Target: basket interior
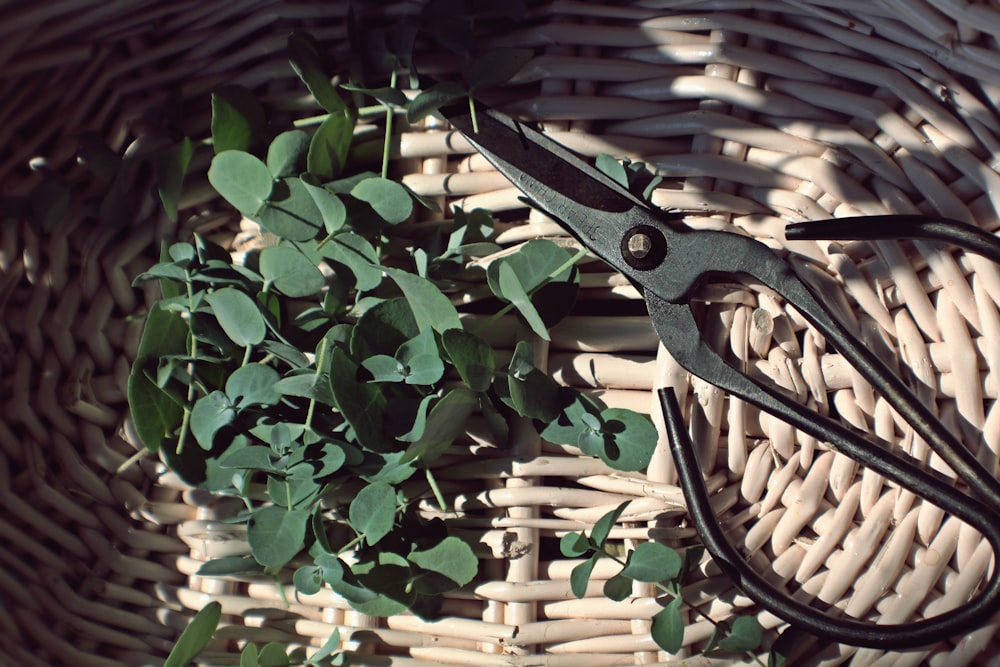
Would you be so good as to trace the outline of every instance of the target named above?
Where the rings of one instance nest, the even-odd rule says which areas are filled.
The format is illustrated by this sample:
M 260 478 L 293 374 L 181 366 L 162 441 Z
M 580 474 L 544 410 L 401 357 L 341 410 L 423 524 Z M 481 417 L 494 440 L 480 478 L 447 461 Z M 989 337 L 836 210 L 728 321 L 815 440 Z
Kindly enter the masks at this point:
M 118 226 L 97 220 L 98 190 L 75 159 L 91 132 L 119 154 L 142 156 L 163 145 L 160 110 L 171 97 L 183 101 L 183 128 L 193 137 L 206 135 L 209 91 L 228 82 L 247 86 L 288 115 L 312 108 L 284 56 L 289 31 L 307 29 L 345 63 L 349 48 L 346 2 L 245 3 L 63 3 L 1 12 L 0 192 L 14 203 L 0 225 L 0 501 L 6 510 L 0 520 L 0 633 L 0 664 L 140 665 L 161 662 L 181 628 L 208 599 L 222 601 L 226 623 L 207 661 L 234 661 L 241 640 L 319 646 L 337 625 L 357 664 L 612 665 L 667 662 L 650 637 L 650 617 L 661 607 L 650 586 L 640 584 L 622 604 L 605 600 L 600 585 L 615 571 L 598 568 L 584 600 L 569 592 L 572 561 L 559 557 L 558 540 L 565 532 L 583 530 L 623 500 L 634 500 L 610 536 L 625 547 L 652 538 L 680 547 L 696 543 L 666 444 L 654 389 L 669 385 L 681 399 L 719 517 L 756 568 L 805 598 L 866 619 L 899 622 L 942 612 L 974 590 L 991 566 L 991 551 L 976 531 L 767 415 L 686 374 L 659 345 L 636 288 L 595 259 L 581 264 L 583 289 L 575 311 L 542 342 L 510 316 L 488 331 L 493 345 L 504 350 L 526 338 L 557 381 L 592 392 L 609 406 L 650 413 L 662 433 L 652 464 L 641 474 L 620 474 L 575 449 L 543 442 L 529 423 L 513 424 L 511 442 L 494 442 L 474 427 L 435 470 L 451 505 L 445 513 L 424 502 L 424 514 L 443 516 L 483 557 L 475 585 L 445 599 L 440 620 L 365 617 L 328 592 L 284 603 L 273 581 L 195 576 L 205 559 L 248 552 L 241 528 L 223 523 L 233 504 L 189 489 L 151 456 L 122 468 L 139 446 L 126 412 L 125 386 L 152 293 L 132 288 L 131 279 L 156 260 L 160 241 L 202 233 L 235 246 L 248 237 L 204 181 L 186 182 L 180 222 L 171 225 L 149 195 L 156 176 L 141 168 L 125 175 L 131 214 Z M 692 227 L 725 229 L 762 239 L 817 285 L 836 314 L 852 325 L 992 470 L 1000 447 L 995 370 L 1000 348 L 1000 271 L 985 259 L 925 242 L 826 243 L 785 240 L 786 222 L 885 213 L 937 214 L 997 229 L 998 68 L 990 54 L 1000 21 L 987 4 L 941 13 L 930 4 L 785 2 L 531 3 L 524 23 L 479 26 L 479 45 L 531 47 L 537 55 L 513 81 L 487 95 L 488 103 L 542 124 L 555 138 L 590 158 L 602 153 L 644 162 L 664 178 L 652 201 L 682 213 Z M 706 292 L 699 306 L 704 336 L 730 361 L 787 389 L 802 401 L 891 442 L 947 475 L 954 476 L 795 311 L 767 293 L 727 284 Z M 404 128 L 393 146 L 393 172 L 415 191 L 442 204 L 495 211 L 505 247 L 543 236 L 572 246 L 559 226 L 520 203 L 517 191 L 439 121 Z M 889 655 L 802 639 L 796 664 L 979 664 L 995 649 L 992 623 L 950 643 Z M 684 596 L 718 621 L 754 607 L 707 559 Z M 54 220 L 39 220 L 37 200 L 53 197 L 52 175 L 69 185 L 65 210 Z M 484 286 L 470 282 L 455 289 L 471 323 L 484 318 Z M 713 627 L 692 613 L 679 660 L 698 653 Z M 429 51 L 420 65 L 433 75 L 455 74 L 455 58 Z M 367 8 L 387 21 L 420 11 L 421 2 Z M 442 218 L 427 213 L 403 231 L 416 235 Z M 782 621 L 760 615 L 772 640 Z M 202 174 L 210 154 L 199 153 L 191 171 Z

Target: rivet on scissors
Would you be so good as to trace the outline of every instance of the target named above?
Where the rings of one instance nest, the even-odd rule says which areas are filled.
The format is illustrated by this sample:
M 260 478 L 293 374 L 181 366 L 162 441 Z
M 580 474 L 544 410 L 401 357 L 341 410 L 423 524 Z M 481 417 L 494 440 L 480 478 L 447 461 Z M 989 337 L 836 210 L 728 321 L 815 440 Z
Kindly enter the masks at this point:
M 650 270 L 659 266 L 666 256 L 668 250 L 666 240 L 662 232 L 651 225 L 638 225 L 628 230 L 622 239 L 621 246 L 622 257 L 631 267 L 640 270 Z
M 636 233 L 629 238 L 627 244 L 628 250 L 635 259 L 643 259 L 648 255 L 652 248 L 652 241 L 649 236 L 643 233 Z

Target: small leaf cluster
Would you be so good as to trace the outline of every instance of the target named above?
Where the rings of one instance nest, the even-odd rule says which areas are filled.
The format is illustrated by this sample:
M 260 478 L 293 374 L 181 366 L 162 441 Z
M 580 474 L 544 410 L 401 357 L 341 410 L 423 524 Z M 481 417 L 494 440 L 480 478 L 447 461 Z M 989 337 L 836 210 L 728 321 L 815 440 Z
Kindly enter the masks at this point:
M 482 418 L 501 447 L 513 418 L 531 419 L 550 441 L 576 446 L 622 470 L 639 470 L 647 464 L 657 437 L 648 418 L 627 410 L 609 409 L 576 390 L 562 387 L 536 366 L 531 346 L 521 341 L 505 364 L 484 337 L 468 329 L 446 291 L 459 276 L 488 284 L 503 306 L 496 316 L 512 311 L 541 338 L 570 311 L 580 285 L 575 255 L 548 240 L 533 240 L 474 273 L 471 259 L 498 252 L 492 217 L 484 211 L 456 211 L 451 222 L 412 239 L 397 231 L 419 211 L 435 209 L 386 173 L 384 152 L 382 175 L 367 169 L 358 142 L 359 97 L 374 97 L 383 106 L 386 139 L 405 99 L 392 78 L 389 88 L 335 87 L 325 54 L 314 39 L 296 32 L 287 42 L 292 67 L 325 113 L 310 123 L 277 124 L 248 90 L 230 85 L 212 96 L 211 138 L 199 145 L 213 154 L 206 178 L 227 203 L 270 235 L 273 242 L 241 261 L 204 236 L 164 246 L 160 261 L 136 279 L 136 284 L 157 281 L 162 295 L 151 308 L 127 388 L 132 417 L 139 438 L 189 484 L 242 499 L 246 509 L 232 521 L 245 523 L 250 556 L 222 558 L 203 565 L 201 575 L 278 576 L 290 569 L 297 594 L 311 596 L 327 586 L 365 614 L 383 616 L 409 610 L 432 617 L 442 594 L 471 583 L 479 564 L 470 542 L 417 511 L 418 501 L 431 497 L 446 506 L 433 472 L 447 453 L 463 441 L 470 418 Z
M 572 593 L 579 598 L 585 597 L 593 570 L 599 560 L 609 558 L 623 566 L 619 572 L 604 583 L 603 594 L 610 599 L 620 601 L 627 599 L 632 593 L 634 582 L 654 584 L 666 597 L 663 608 L 652 617 L 651 636 L 658 646 L 668 653 L 677 653 L 682 648 L 685 623 L 682 611 L 686 604 L 682 596 L 684 583 L 700 558 L 702 548 L 689 548 L 682 555 L 672 548 L 658 542 L 641 542 L 622 559 L 608 543 L 611 530 L 631 501 L 626 501 L 600 518 L 594 525 L 589 535 L 584 533 L 567 533 L 560 541 L 560 551 L 568 558 L 584 558 L 571 572 L 570 581 Z M 718 622 L 705 615 L 715 626 L 715 630 L 701 652 L 708 655 L 714 652 L 747 653 L 756 659 L 751 652 L 759 647 L 763 638 L 763 631 L 757 619 L 751 616 L 739 616 L 732 623 Z
M 240 667 L 289 667 L 301 665 L 305 667 L 333 667 L 344 664 L 344 655 L 338 651 L 341 643 L 339 629 L 334 629 L 333 633 L 318 650 L 307 656 L 302 648 L 289 652 L 281 643 L 271 642 L 261 647 L 251 642 L 245 645 L 240 656 Z M 176 642 L 164 663 L 164 667 L 186 667 L 207 647 L 218 628 L 223 608 L 219 602 L 211 601 L 193 617 Z

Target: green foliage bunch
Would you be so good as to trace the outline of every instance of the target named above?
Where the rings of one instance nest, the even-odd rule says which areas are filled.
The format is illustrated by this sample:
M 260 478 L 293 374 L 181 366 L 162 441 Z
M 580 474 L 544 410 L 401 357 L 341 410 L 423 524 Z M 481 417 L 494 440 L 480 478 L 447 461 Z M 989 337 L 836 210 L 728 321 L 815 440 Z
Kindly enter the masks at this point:
M 165 246 L 161 261 L 137 278 L 136 284 L 157 280 L 163 296 L 152 305 L 129 382 L 129 403 L 137 433 L 184 481 L 213 493 L 241 498 L 246 508 L 231 520 L 245 524 L 250 555 L 207 562 L 201 575 L 279 575 L 291 566 L 296 593 L 308 596 L 327 586 L 363 613 L 382 616 L 409 610 L 433 616 L 441 594 L 471 583 L 479 567 L 473 544 L 416 511 L 419 500 L 432 497 L 445 506 L 432 470 L 441 457 L 464 435 L 471 417 L 483 418 L 498 446 L 505 444 L 512 419 L 532 420 L 547 440 L 577 446 L 620 470 L 639 470 L 647 465 L 657 437 L 649 419 L 632 411 L 608 408 L 576 390 L 560 386 L 536 366 L 531 346 L 522 340 L 504 364 L 484 337 L 469 329 L 443 288 L 476 257 L 498 252 L 492 219 L 487 212 L 456 210 L 449 226 L 408 241 L 397 232 L 422 207 L 435 207 L 389 176 L 385 151 L 381 173 L 364 168 L 355 143 L 359 117 L 383 119 L 387 137 L 393 118 L 408 111 L 406 99 L 393 76 L 388 87 L 334 86 L 322 47 L 307 35 L 293 33 L 288 44 L 292 67 L 324 112 L 317 120 L 275 128 L 264 108 L 248 90 L 230 85 L 213 94 L 209 182 L 242 216 L 259 224 L 274 241 L 244 261 L 235 261 L 227 250 L 201 236 Z M 481 276 L 503 306 L 497 316 L 512 311 L 540 337 L 570 310 L 580 282 L 575 264 L 580 257 L 547 240 L 535 240 L 491 263 Z M 188 149 L 174 165 L 185 170 L 192 158 Z M 355 101 L 375 99 L 376 115 Z

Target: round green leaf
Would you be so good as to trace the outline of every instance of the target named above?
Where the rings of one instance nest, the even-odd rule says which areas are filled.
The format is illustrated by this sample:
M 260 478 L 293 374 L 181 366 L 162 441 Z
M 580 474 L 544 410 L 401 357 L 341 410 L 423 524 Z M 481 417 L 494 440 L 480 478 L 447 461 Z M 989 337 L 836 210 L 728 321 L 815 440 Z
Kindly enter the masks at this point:
M 733 621 L 729 634 L 718 642 L 719 647 L 725 650 L 735 652 L 753 651 L 759 647 L 763 638 L 762 628 L 757 618 L 750 616 L 740 616 Z
M 310 296 L 320 291 L 326 283 L 322 273 L 312 261 L 297 249 L 287 246 L 269 246 L 260 251 L 259 268 L 262 277 L 284 295 L 295 298 Z
M 396 489 L 385 482 L 375 482 L 367 486 L 356 495 L 349 508 L 349 521 L 354 530 L 364 537 L 366 544 L 374 545 L 392 530 L 395 521 L 396 507 Z
M 248 524 L 247 537 L 251 552 L 256 560 L 269 569 L 277 569 L 289 562 L 303 547 L 306 527 L 311 514 L 304 510 L 291 510 L 278 506 L 265 506 L 255 511 Z
M 434 283 L 420 276 L 395 268 L 383 267 L 383 271 L 397 284 L 408 302 L 420 331 L 431 329 L 440 333 L 450 329 L 461 329 L 461 323 L 456 308 Z
M 267 166 L 273 178 L 280 178 L 296 176 L 301 172 L 305 162 L 305 157 L 308 150 L 310 139 L 309 135 L 301 130 L 296 129 L 280 133 L 275 137 L 268 149 L 267 158 Z
M 205 298 L 215 314 L 220 326 L 229 338 L 236 344 L 244 347 L 259 343 L 264 339 L 266 332 L 266 324 L 263 316 L 254 300 L 238 289 L 231 287 L 226 287 L 206 294 Z
M 273 388 L 280 378 L 278 372 L 269 366 L 258 363 L 249 363 L 234 371 L 226 381 L 225 391 L 230 400 L 239 408 L 255 404 L 268 406 L 276 404 L 281 398 L 281 394 Z
M 574 567 L 570 575 L 570 580 L 571 590 L 576 598 L 582 598 L 586 596 L 587 589 L 591 574 L 601 554 L 596 552 L 591 557 Z
M 368 240 L 361 236 L 352 232 L 339 234 L 323 246 L 321 251 L 323 256 L 335 263 L 346 268 L 347 275 L 353 274 L 357 289 L 361 291 L 368 291 L 378 286 L 382 279 L 382 272 L 378 264 L 378 254 Z
M 621 574 L 637 581 L 646 582 L 659 582 L 676 578 L 681 570 L 683 562 L 678 552 L 665 545 L 654 542 L 641 542 L 631 553 L 627 563 Z
M 362 366 L 371 373 L 373 382 L 401 382 L 405 377 L 405 369 L 401 363 L 396 359 L 387 355 L 375 355 L 362 361 Z
M 623 471 L 636 471 L 644 469 L 648 465 L 657 443 L 657 434 L 655 428 L 649 418 L 631 410 L 619 408 L 611 408 L 601 412 L 601 418 L 605 440 L 604 448 L 599 452 L 600 457 L 613 468 Z
M 428 354 L 420 354 L 415 356 L 407 362 L 405 372 L 406 372 L 405 383 L 415 385 L 432 385 L 442 378 L 444 371 L 444 365 L 439 356 Z
M 275 235 L 291 241 L 309 241 L 317 236 L 323 225 L 321 215 L 302 181 L 298 178 L 289 177 L 277 180 L 266 200 L 256 213 L 254 219 Z
M 603 588 L 604 595 L 611 600 L 619 602 L 624 600 L 630 596 L 632 591 L 632 580 L 620 573 L 606 581 Z
M 675 654 L 680 650 L 683 644 L 684 622 L 680 613 L 681 599 L 676 597 L 662 610 L 652 617 L 651 635 L 658 646 L 668 653 Z
M 263 162 L 249 153 L 237 150 L 228 150 L 215 155 L 208 171 L 209 182 L 218 193 L 245 216 L 252 216 L 260 210 L 272 192 L 273 180 L 270 172 Z
M 351 195 L 360 200 L 367 202 L 383 220 L 391 224 L 396 224 L 402 222 L 408 218 L 412 212 L 413 201 L 410 195 L 402 185 L 394 181 L 379 177 L 372 177 L 361 181 L 352 188 Z
M 444 575 L 455 584 L 454 588 L 460 587 L 472 581 L 478 572 L 478 560 L 470 547 L 466 542 L 455 536 L 449 536 L 429 549 L 411 553 L 407 559 L 424 569 Z
M 338 195 L 315 182 L 315 177 L 310 174 L 303 174 L 300 178 L 321 214 L 326 232 L 331 235 L 341 229 L 347 220 L 347 211 L 345 205 Z
M 562 554 L 568 558 L 573 558 L 578 557 L 584 554 L 590 549 L 589 542 L 583 533 L 570 532 L 564 535 L 560 541 L 560 550 Z
M 492 347 L 485 340 L 478 336 L 460 329 L 448 329 L 442 335 L 443 344 L 451 362 L 456 368 L 463 381 L 472 391 L 483 392 L 487 391 L 492 383 L 495 362 L 495 358 Z
M 197 400 L 191 411 L 190 425 L 191 431 L 202 448 L 208 450 L 212 448 L 215 435 L 222 428 L 232 423 L 235 418 L 235 411 L 231 402 L 224 392 L 220 391 L 213 392 Z
M 322 569 L 314 565 L 297 568 L 293 576 L 293 584 L 298 594 L 305 595 L 313 595 L 317 593 L 321 590 L 323 584 Z

